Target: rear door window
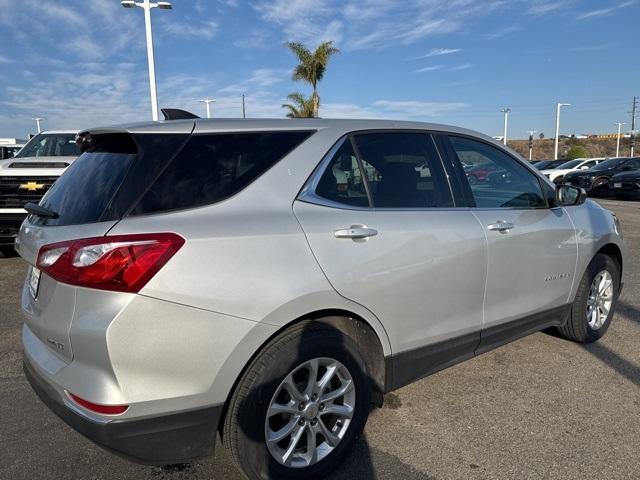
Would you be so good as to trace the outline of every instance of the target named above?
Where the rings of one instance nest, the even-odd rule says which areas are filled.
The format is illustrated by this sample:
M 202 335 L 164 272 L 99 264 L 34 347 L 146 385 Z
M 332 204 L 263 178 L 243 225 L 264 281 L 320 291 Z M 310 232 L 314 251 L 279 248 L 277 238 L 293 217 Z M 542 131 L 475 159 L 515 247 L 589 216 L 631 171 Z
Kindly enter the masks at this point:
M 183 149 L 160 175 L 132 211 L 131 215 L 145 214 L 197 207 L 219 202 L 241 191 L 309 137 L 314 131 L 287 131 L 283 132 L 249 132 L 199 135 L 191 138 Z
M 377 133 L 356 134 L 354 138 L 368 182 L 375 208 L 428 208 L 453 206 L 451 193 L 441 161 L 430 134 L 418 132 L 375 132 Z

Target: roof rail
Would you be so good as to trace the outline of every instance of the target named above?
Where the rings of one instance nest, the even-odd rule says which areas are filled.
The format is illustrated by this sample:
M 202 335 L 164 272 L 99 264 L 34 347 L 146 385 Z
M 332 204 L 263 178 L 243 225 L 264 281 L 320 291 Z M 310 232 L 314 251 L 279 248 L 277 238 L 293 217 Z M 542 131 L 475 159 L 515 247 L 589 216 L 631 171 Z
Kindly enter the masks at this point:
M 196 119 L 201 118 L 196 115 L 190 112 L 183 110 L 179 109 L 167 108 L 162 108 L 161 111 L 165 117 L 164 120 L 169 120 L 192 119 Z

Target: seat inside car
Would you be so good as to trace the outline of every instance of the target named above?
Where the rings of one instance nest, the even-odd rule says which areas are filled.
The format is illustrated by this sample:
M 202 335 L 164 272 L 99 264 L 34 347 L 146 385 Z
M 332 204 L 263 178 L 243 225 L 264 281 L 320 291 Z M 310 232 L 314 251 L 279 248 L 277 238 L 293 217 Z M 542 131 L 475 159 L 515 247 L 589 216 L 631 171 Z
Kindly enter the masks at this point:
M 436 204 L 435 198 L 430 192 L 418 190 L 419 173 L 415 169 L 413 164 L 402 162 L 393 162 L 387 164 L 382 170 L 382 177 L 375 193 L 375 205 L 381 207 L 411 207 L 415 208 L 424 207 L 434 207 Z

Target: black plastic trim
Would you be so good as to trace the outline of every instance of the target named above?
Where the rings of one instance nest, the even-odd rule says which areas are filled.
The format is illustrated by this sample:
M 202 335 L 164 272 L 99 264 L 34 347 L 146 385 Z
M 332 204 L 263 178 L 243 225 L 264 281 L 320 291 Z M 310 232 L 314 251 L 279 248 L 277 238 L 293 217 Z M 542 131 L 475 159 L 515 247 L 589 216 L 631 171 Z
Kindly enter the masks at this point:
M 552 326 L 559 326 L 564 324 L 571 309 L 571 303 L 563 306 L 555 308 L 487 329 L 464 335 L 424 347 L 404 352 L 385 358 L 386 369 L 385 388 L 385 393 L 395 390 L 439 371 L 528 335 Z
M 150 465 L 165 465 L 181 463 L 197 458 L 213 454 L 217 429 L 223 410 L 223 405 L 214 406 L 167 415 L 150 417 L 136 420 L 121 420 L 115 419 L 106 423 L 99 423 L 82 416 L 66 406 L 55 389 L 42 378 L 25 357 L 23 364 L 25 375 L 35 392 L 45 405 L 69 425 L 83 435 L 104 448 L 135 462 Z

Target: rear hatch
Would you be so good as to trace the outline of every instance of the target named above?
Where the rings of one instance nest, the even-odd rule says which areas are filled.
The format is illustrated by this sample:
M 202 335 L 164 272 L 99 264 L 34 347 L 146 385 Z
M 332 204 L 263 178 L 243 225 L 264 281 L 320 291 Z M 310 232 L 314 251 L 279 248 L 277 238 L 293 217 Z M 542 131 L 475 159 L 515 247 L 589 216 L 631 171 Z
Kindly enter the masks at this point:
M 68 362 L 74 358 L 69 335 L 76 308 L 77 298 L 83 288 L 58 282 L 36 268 L 39 252 L 43 246 L 65 241 L 104 236 L 125 215 L 146 188 L 183 145 L 193 128 L 192 124 L 184 133 L 159 134 L 132 134 L 126 131 L 104 130 L 81 133 L 84 152 L 63 174 L 40 201 L 39 205 L 56 214 L 56 218 L 29 215 L 22 226 L 16 242 L 16 247 L 21 257 L 30 264 L 22 293 L 22 308 L 27 314 L 26 322 L 31 331 L 58 356 Z

